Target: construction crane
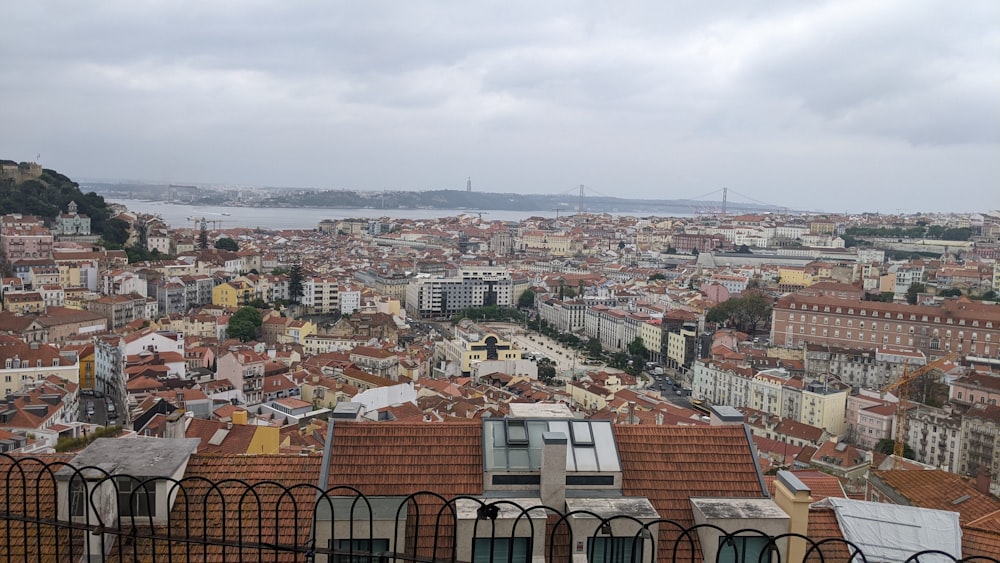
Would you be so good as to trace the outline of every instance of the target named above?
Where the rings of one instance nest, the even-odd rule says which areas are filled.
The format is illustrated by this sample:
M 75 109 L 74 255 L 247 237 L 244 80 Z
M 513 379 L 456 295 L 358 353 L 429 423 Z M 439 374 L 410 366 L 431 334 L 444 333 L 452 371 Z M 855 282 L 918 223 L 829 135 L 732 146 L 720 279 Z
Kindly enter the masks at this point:
M 893 463 L 893 470 L 901 468 L 905 448 L 907 417 L 907 412 L 909 405 L 909 385 L 919 377 L 934 370 L 942 367 L 959 356 L 955 351 L 947 355 L 921 367 L 913 371 L 909 371 L 909 364 L 905 364 L 903 373 L 899 379 L 883 388 L 883 392 L 898 391 L 899 403 L 896 410 L 895 427 L 896 432 L 893 451 L 894 456 Z
M 204 217 L 196 217 L 192 216 L 187 218 L 194 224 L 194 230 L 199 230 L 199 225 L 205 228 L 210 228 L 213 230 L 219 230 L 224 220 L 218 219 L 207 219 Z

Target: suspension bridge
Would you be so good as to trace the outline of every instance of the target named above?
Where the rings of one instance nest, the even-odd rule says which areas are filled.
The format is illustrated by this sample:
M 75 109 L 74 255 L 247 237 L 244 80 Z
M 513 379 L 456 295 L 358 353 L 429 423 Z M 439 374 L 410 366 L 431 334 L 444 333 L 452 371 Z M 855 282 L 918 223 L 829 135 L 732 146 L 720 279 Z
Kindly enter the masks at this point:
M 552 211 L 583 213 L 594 207 L 587 203 L 596 203 L 605 198 L 604 204 L 610 203 L 614 200 L 624 200 L 631 203 L 642 202 L 653 204 L 660 204 L 664 207 L 690 209 L 689 213 L 697 215 L 726 215 L 736 212 L 788 212 L 788 207 L 766 202 L 728 188 L 720 188 L 698 196 L 667 199 L 626 198 L 607 194 L 591 186 L 580 184 L 556 193 L 551 196 L 562 201 Z M 731 194 L 736 196 L 740 199 L 735 201 L 730 199 Z M 570 195 L 574 199 L 567 199 Z

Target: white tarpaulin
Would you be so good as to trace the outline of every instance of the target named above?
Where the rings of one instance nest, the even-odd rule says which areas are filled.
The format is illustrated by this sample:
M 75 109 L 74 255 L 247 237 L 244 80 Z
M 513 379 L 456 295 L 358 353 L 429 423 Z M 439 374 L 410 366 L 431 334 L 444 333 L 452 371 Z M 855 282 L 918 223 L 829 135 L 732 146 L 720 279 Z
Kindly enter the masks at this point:
M 961 532 L 958 513 L 907 506 L 861 501 L 831 497 L 814 504 L 815 507 L 833 509 L 845 539 L 859 547 L 869 562 L 902 562 L 915 553 L 926 550 L 938 550 L 950 554 L 956 559 L 961 558 Z M 920 556 L 920 563 L 954 562 L 954 559 L 940 555 Z

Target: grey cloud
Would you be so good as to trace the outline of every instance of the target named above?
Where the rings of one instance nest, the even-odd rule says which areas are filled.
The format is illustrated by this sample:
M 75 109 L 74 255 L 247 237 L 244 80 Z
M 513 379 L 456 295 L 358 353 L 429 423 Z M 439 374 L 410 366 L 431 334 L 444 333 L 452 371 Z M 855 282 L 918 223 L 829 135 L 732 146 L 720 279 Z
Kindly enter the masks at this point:
M 963 2 L 962 8 L 935 2 L 800 1 L 683 3 L 673 2 L 284 2 L 246 1 L 141 3 L 123 0 L 85 3 L 31 2 L 8 5 L 0 47 L 6 71 L 0 78 L 0 118 L 11 133 L 0 137 L 0 156 L 13 159 L 44 153 L 47 164 L 73 174 L 362 188 L 455 186 L 470 173 L 480 186 L 513 191 L 560 191 L 583 181 L 611 194 L 692 196 L 727 184 L 770 202 L 792 197 L 801 206 L 841 200 L 846 196 L 894 198 L 884 187 L 895 182 L 934 193 L 929 178 L 945 175 L 983 194 L 1000 179 L 984 158 L 1000 141 L 998 5 L 991 0 Z

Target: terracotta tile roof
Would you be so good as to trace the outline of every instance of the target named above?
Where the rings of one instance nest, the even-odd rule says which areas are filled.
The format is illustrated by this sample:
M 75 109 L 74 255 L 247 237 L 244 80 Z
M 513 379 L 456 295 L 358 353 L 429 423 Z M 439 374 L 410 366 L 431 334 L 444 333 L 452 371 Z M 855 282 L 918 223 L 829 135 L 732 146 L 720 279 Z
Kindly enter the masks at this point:
M 829 497 L 847 498 L 839 479 L 835 476 L 829 475 L 818 471 L 809 470 L 793 472 L 797 478 L 810 488 L 810 493 L 814 503 Z M 776 476 L 772 475 L 765 475 L 765 482 L 771 495 L 775 495 L 775 484 Z
M 723 426 L 671 426 L 615 425 L 614 429 L 623 468 L 623 491 L 625 495 L 647 497 L 662 517 L 676 522 L 686 528 L 695 525 L 690 497 L 767 498 L 756 464 L 752 447 L 743 425 Z M 667 525 L 661 525 L 657 560 L 668 561 L 674 557 L 674 546 L 680 536 Z M 684 541 L 678 544 L 677 560 L 690 560 L 694 554 L 700 555 L 700 547 Z
M 960 514 L 960 522 L 964 524 L 1000 510 L 1000 499 L 977 490 L 974 485 L 956 474 L 940 470 L 888 470 L 872 472 L 876 478 L 909 501 L 911 505 L 926 508 L 956 512 Z M 970 497 L 958 503 L 954 501 L 966 496 Z M 879 486 L 877 483 L 869 486 Z
M 227 423 L 195 418 L 191 418 L 184 435 L 189 438 L 197 438 L 201 440 L 197 452 L 203 454 L 246 454 L 253 439 L 256 428 L 252 426 L 233 424 L 231 429 L 227 429 Z M 210 440 L 221 430 L 228 430 L 220 444 L 211 444 Z
M 446 424 L 365 423 L 351 422 L 336 422 L 334 433 L 333 454 L 330 466 L 330 486 L 347 485 L 358 488 L 366 494 L 393 495 L 404 495 L 423 490 L 433 490 L 445 496 L 482 493 L 482 466 L 481 421 L 471 421 Z M 450 477 L 446 480 L 440 478 L 445 474 Z
M 59 469 L 59 464 L 69 463 L 73 454 L 43 454 L 30 457 L 15 455 L 16 462 L 6 456 L 0 457 L 0 475 L 9 476 L 4 487 L 0 487 L 0 505 L 6 510 L 31 517 L 56 519 L 57 513 L 54 472 Z M 56 532 L 52 527 L 16 523 L 10 520 L 7 525 L 0 525 L 0 546 L 4 546 L 2 554 L 14 561 L 57 561 Z M 60 558 L 65 558 L 67 551 L 65 532 L 61 532 L 58 551 Z M 47 474 L 43 464 L 58 464 Z M 75 545 L 75 553 L 81 553 L 81 545 Z
M 185 473 L 184 486 L 185 494 L 178 494 L 171 513 L 172 526 L 171 533 L 174 537 L 204 537 L 216 540 L 235 540 L 241 536 L 244 542 L 305 546 L 309 539 L 316 496 L 316 488 L 301 485 L 314 485 L 318 482 L 322 456 L 276 455 L 234 456 L 196 455 L 190 457 Z M 227 547 L 223 554 L 221 546 L 186 546 L 179 542 L 170 546 L 164 541 L 157 541 L 155 549 L 156 560 L 166 560 L 170 548 L 170 559 L 174 561 L 224 562 L 233 561 L 299 561 L 303 556 L 281 553 Z M 153 548 L 148 541 L 140 541 L 135 547 L 135 556 L 127 549 L 125 560 L 154 560 Z M 276 483 L 289 488 L 289 492 L 270 483 Z M 221 483 L 216 490 L 211 487 L 213 483 Z M 181 554 L 190 549 L 190 558 Z M 109 561 L 118 561 L 114 555 Z
M 967 558 L 976 556 L 985 557 L 996 557 L 1000 552 L 1000 511 L 995 511 L 970 522 L 962 527 L 962 555 Z
M 483 479 L 481 422 L 477 420 L 448 423 L 426 423 L 418 424 L 386 422 L 382 423 L 335 422 L 332 454 L 329 470 L 329 487 L 351 486 L 368 495 L 404 496 L 423 491 L 432 491 L 448 499 L 458 495 L 481 495 Z M 438 524 L 436 516 L 442 508 L 442 501 L 428 495 L 419 495 L 416 500 L 420 510 L 408 510 L 406 545 L 415 547 L 419 555 L 450 559 L 451 535 L 447 531 L 452 522 L 449 515 Z M 435 527 L 445 532 L 438 534 L 438 551 L 434 553 Z

